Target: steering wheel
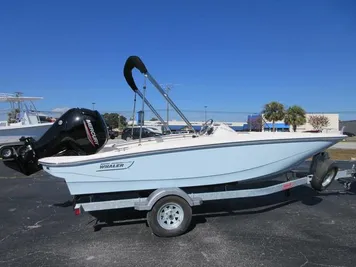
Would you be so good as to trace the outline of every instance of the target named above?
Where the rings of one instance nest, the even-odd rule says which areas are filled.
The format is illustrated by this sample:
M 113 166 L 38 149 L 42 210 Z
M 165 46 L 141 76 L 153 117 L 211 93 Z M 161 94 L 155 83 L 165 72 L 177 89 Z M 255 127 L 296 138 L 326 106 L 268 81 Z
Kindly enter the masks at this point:
M 203 135 L 207 133 L 213 126 L 213 121 L 214 120 L 210 119 L 206 121 L 202 126 L 200 130 L 199 135 Z

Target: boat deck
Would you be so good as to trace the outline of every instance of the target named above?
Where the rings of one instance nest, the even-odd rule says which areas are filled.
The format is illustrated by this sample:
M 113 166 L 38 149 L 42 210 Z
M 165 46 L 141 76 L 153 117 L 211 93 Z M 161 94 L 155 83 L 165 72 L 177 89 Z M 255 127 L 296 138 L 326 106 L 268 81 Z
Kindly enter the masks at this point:
M 142 139 L 140 144 L 139 140 L 110 142 L 100 151 L 96 154 L 81 156 L 54 157 L 42 158 L 40 161 L 41 164 L 65 164 L 69 162 L 73 163 L 77 162 L 95 160 L 103 158 L 107 158 L 124 155 L 129 155 L 141 153 L 151 153 L 160 151 L 175 150 L 184 150 L 193 149 L 196 147 L 207 147 L 211 148 L 215 146 L 226 146 L 263 143 L 304 142 L 312 142 L 329 140 L 336 143 L 344 138 L 340 133 L 335 133 L 331 134 L 325 133 L 282 133 L 276 132 L 272 133 L 268 132 L 258 133 L 250 132 L 242 133 L 238 133 L 232 130 L 227 130 L 220 126 L 214 134 L 207 136 L 200 136 L 193 138 L 191 134 L 186 135 L 170 136 L 146 138 Z

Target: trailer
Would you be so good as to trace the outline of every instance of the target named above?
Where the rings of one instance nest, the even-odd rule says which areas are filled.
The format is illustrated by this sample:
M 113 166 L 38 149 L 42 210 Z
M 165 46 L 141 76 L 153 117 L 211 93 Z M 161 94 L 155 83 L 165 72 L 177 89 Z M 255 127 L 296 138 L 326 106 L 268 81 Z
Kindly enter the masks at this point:
M 284 192 L 288 197 L 290 193 L 290 189 L 304 185 L 309 186 L 317 191 L 324 191 L 335 179 L 343 183 L 346 189 L 349 189 L 352 182 L 356 181 L 356 164 L 353 164 L 352 168 L 340 171 L 337 165 L 329 159 L 325 152 L 314 157 L 311 163 L 309 170 L 310 174 L 300 177 L 301 173 L 297 171 L 292 171 L 285 174 L 286 181 L 278 183 L 274 185 L 260 188 L 232 190 L 227 190 L 226 184 L 223 191 L 210 191 L 196 192 L 181 188 L 160 188 L 148 193 L 146 197 L 124 198 L 100 201 L 94 198 L 89 198 L 89 201 L 81 202 L 77 198 L 73 204 L 75 214 L 78 215 L 84 212 L 92 212 L 114 210 L 128 208 L 132 208 L 138 211 L 147 211 L 147 224 L 156 236 L 163 237 L 171 237 L 184 234 L 188 229 L 191 223 L 192 217 L 192 207 L 200 205 L 207 201 L 265 196 L 280 192 Z

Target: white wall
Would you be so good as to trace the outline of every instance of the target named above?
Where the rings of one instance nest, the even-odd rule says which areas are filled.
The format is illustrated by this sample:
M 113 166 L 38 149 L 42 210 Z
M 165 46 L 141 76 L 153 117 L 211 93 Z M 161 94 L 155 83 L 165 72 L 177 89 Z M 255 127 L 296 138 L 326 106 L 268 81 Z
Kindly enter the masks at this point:
M 335 114 L 315 113 L 307 113 L 306 115 L 307 123 L 303 125 L 297 127 L 297 132 L 304 131 L 314 130 L 314 129 L 311 124 L 308 123 L 310 116 L 315 115 L 322 115 L 328 117 L 329 121 L 329 125 L 322 130 L 325 132 L 330 132 L 339 131 L 339 114 Z M 284 121 L 278 121 L 275 123 L 284 123 Z M 293 129 L 291 125 L 290 127 L 290 131 L 293 131 Z M 266 122 L 270 123 L 272 122 L 270 122 L 266 120 Z
M 307 119 L 307 123 L 301 126 L 297 127 L 297 131 L 307 131 L 315 129 L 308 123 L 310 116 L 315 115 L 322 115 L 328 117 L 329 121 L 329 125 L 328 126 L 323 128 L 323 131 L 327 132 L 330 131 L 339 131 L 339 114 L 332 114 L 314 113 L 310 113 L 306 114 Z

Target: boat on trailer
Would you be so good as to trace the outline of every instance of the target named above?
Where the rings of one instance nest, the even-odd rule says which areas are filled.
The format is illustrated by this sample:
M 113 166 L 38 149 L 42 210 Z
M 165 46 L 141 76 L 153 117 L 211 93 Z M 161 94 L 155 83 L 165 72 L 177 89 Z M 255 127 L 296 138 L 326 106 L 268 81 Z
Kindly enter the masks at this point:
M 1 146 L 0 152 L 4 162 L 7 166 L 29 175 L 42 170 L 55 177 L 64 179 L 74 200 L 73 208 L 78 215 L 81 210 L 94 211 L 132 207 L 138 210 L 146 210 L 148 222 L 153 232 L 159 236 L 174 236 L 182 234 L 188 229 L 192 215 L 191 207 L 208 200 L 254 196 L 273 193 L 304 184 L 309 184 L 316 190 L 325 190 L 337 176 L 338 168 L 324 151 L 346 137 L 343 133 L 258 132 L 237 133 L 228 126 L 223 124 L 215 125 L 212 119 L 205 122 L 197 133 L 189 121 L 174 103 L 148 71 L 145 65 L 138 56 L 130 56 L 124 65 L 124 76 L 131 89 L 142 98 L 142 111 L 148 102 L 146 98 L 146 78 L 150 81 L 187 124 L 193 134 L 170 135 L 138 139 L 133 141 L 107 144 L 109 137 L 107 127 L 104 120 L 98 111 L 79 108 L 70 109 L 58 119 L 39 140 L 24 136 L 18 143 Z M 244 191 L 236 190 L 225 190 L 214 193 L 214 188 L 231 184 L 268 179 L 291 172 L 295 167 L 312 156 L 313 160 L 307 176 L 270 187 Z M 132 74 L 134 67 L 144 75 L 143 93 L 139 93 Z M 207 189 L 203 194 L 201 188 Z M 138 197 L 128 197 L 136 194 Z

